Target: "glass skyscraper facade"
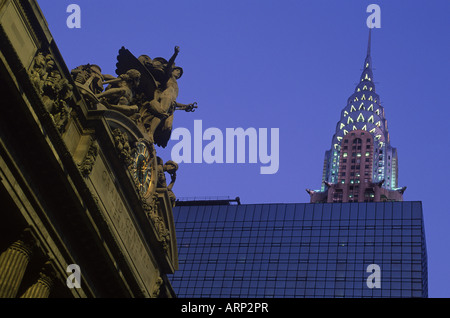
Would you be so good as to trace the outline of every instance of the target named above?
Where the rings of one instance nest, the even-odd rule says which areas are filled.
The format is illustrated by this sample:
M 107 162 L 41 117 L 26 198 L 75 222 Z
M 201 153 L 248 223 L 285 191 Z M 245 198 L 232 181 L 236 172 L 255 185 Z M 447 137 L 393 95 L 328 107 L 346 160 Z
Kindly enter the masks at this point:
M 427 297 L 427 255 L 421 202 L 375 202 L 355 203 L 250 204 L 246 205 L 195 205 L 174 207 L 174 213 L 179 259 L 179 270 L 169 278 L 178 297 L 254 298 L 341 297 Z M 372 263 L 379 267 L 377 271 L 370 271 Z

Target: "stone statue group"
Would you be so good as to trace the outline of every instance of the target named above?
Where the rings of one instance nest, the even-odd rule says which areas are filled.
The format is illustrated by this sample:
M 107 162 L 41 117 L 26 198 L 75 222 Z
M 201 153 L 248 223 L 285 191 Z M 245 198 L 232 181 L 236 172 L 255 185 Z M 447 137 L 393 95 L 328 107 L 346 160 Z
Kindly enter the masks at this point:
M 184 110 L 188 112 L 194 111 L 197 107 L 197 103 L 187 104 L 179 104 L 177 100 L 179 90 L 177 80 L 181 78 L 183 71 L 182 67 L 175 66 L 175 60 L 179 52 L 179 47 L 175 46 L 173 55 L 168 61 L 160 56 L 153 59 L 146 55 L 142 55 L 137 58 L 129 51 L 122 47 L 117 57 L 116 72 L 118 77 L 102 74 L 100 67 L 96 65 L 90 64 L 80 66 L 71 71 L 76 84 L 88 98 L 96 109 L 109 109 L 118 111 L 132 119 L 148 141 L 162 147 L 166 147 L 172 130 L 173 118 L 175 110 Z
M 103 74 L 99 65 L 91 64 L 82 65 L 70 71 L 75 83 L 91 110 L 112 110 L 120 113 L 133 121 L 150 147 L 149 146 L 148 162 L 142 166 L 137 166 L 133 168 L 138 175 L 154 172 L 158 188 L 166 188 L 173 206 L 175 202 L 175 197 L 172 191 L 178 167 L 177 163 L 170 160 L 164 163 L 161 158 L 156 156 L 155 145 L 165 148 L 170 138 L 175 110 L 184 110 L 192 113 L 197 107 L 197 103 L 181 104 L 177 102 L 178 92 L 178 81 L 183 73 L 183 69 L 175 64 L 175 60 L 179 53 L 179 47 L 175 46 L 173 55 L 168 61 L 161 57 L 151 58 L 147 55 L 142 55 L 137 58 L 128 50 L 122 47 L 117 57 L 116 70 L 117 77 L 111 75 Z M 117 128 L 114 132 L 115 143 L 121 157 L 126 163 L 129 168 L 133 166 L 133 152 L 128 142 L 128 136 Z M 166 183 L 165 172 L 169 174 L 171 178 L 170 185 Z M 140 186 L 150 186 L 141 180 L 137 180 Z M 142 193 L 148 192 L 146 187 Z

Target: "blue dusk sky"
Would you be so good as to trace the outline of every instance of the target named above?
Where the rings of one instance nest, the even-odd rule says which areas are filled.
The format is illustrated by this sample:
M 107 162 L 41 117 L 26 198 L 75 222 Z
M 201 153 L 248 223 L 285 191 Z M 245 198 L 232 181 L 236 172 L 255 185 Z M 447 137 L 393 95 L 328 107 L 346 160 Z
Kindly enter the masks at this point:
M 376 90 L 385 109 L 392 146 L 397 148 L 399 161 L 399 186 L 407 186 L 404 201 L 422 201 L 427 237 L 430 297 L 450 297 L 449 250 L 450 242 L 449 176 L 450 148 L 449 118 L 450 66 L 450 0 L 418 1 L 308 0 L 172 0 L 168 1 L 120 0 L 37 0 L 69 70 L 86 63 L 98 64 L 104 73 L 114 75 L 118 50 L 123 46 L 136 55 L 170 58 L 176 45 L 181 48 L 176 62 L 185 72 L 178 82 L 180 89 L 178 103 L 197 102 L 199 107 L 195 113 L 176 112 L 173 128 L 184 127 L 192 134 L 192 158 L 194 151 L 194 120 L 201 121 L 203 130 L 217 127 L 225 137 L 226 128 L 267 128 L 270 134 L 271 128 L 279 128 L 279 169 L 273 174 L 260 174 L 261 160 L 256 163 L 192 163 L 181 163 L 174 188 L 177 197 L 240 197 L 242 203 L 295 203 L 310 202 L 305 188 L 320 189 L 325 151 L 331 148 L 331 141 L 341 112 L 359 80 L 366 54 L 369 29 L 366 24 L 368 4 L 379 4 L 381 11 L 381 27 L 372 31 L 372 57 Z M 77 3 L 81 9 L 81 28 L 68 28 L 66 24 L 68 4 Z M 158 148 L 157 153 L 166 161 L 171 158 L 171 149 L 180 142 L 172 139 L 165 149 Z M 210 141 L 203 141 L 201 147 L 205 147 Z

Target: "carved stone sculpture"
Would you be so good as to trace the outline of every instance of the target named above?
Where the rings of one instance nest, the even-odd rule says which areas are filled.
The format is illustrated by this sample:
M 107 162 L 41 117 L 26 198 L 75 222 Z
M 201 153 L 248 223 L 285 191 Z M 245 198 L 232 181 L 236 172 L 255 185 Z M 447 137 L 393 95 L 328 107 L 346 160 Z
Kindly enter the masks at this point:
M 119 154 L 119 157 L 122 159 L 126 166 L 127 166 L 131 165 L 132 161 L 131 156 L 131 150 L 127 134 L 122 132 L 120 129 L 115 129 L 113 132 L 114 139 L 116 148 Z
M 158 57 L 152 59 L 147 55 L 142 55 L 137 58 L 130 52 L 122 47 L 117 58 L 116 71 L 117 79 L 110 75 L 103 75 L 99 66 L 92 64 L 82 65 L 71 71 L 72 75 L 77 85 L 88 100 L 94 109 L 110 109 L 118 111 L 132 119 L 148 141 L 162 147 L 166 147 L 170 138 L 175 110 L 183 110 L 187 112 L 192 112 L 198 107 L 197 103 L 183 104 L 177 102 L 178 92 L 178 79 L 183 75 L 183 69 L 175 65 L 175 60 L 179 53 L 179 47 L 175 47 L 173 56 L 168 60 Z M 103 85 L 108 85 L 104 91 Z M 39 68 L 35 74 L 39 74 Z
M 39 94 L 40 94 L 45 107 L 52 117 L 55 124 L 59 131 L 63 132 L 68 121 L 70 110 L 67 101 L 73 96 L 73 88 L 67 79 L 63 77 L 57 67 L 53 57 L 49 54 L 44 54 L 43 52 L 39 52 L 35 57 L 29 72 L 30 78 Z
M 111 109 L 116 110 L 128 116 L 132 115 L 138 111 L 138 106 L 133 104 L 134 96 L 136 87 L 139 85 L 140 76 L 141 76 L 140 72 L 134 69 L 129 69 L 126 73 L 122 74 L 117 78 L 112 78 L 104 82 L 103 84 L 109 84 L 105 91 L 96 95 L 100 102 L 108 108 Z
M 94 141 L 90 145 L 87 153 L 83 160 L 79 165 L 80 172 L 81 172 L 83 176 L 87 177 L 91 172 L 95 163 L 97 157 L 99 152 L 99 148 L 98 143 Z
M 150 295 L 154 298 L 156 298 L 158 297 L 160 293 L 160 289 L 163 283 L 163 281 L 161 277 L 158 277 L 156 280 L 153 291 L 152 290 L 152 295 Z
M 175 161 L 170 160 L 163 164 L 163 160 L 159 157 L 157 157 L 158 167 L 158 178 L 157 187 L 160 188 L 166 188 L 168 191 L 168 193 L 172 203 L 172 206 L 175 206 L 176 197 L 173 192 L 172 189 L 176 180 L 176 172 L 178 169 L 178 165 Z M 170 175 L 171 179 L 171 181 L 169 185 L 167 185 L 166 176 L 165 177 L 165 172 L 166 172 Z
M 193 111 L 197 107 L 197 103 L 187 104 L 181 104 L 176 101 L 178 94 L 178 85 L 177 80 L 182 76 L 183 72 L 182 68 L 175 66 L 175 60 L 179 52 L 179 47 L 175 47 L 173 56 L 167 61 L 163 58 L 159 57 L 152 59 L 146 55 L 141 55 L 138 59 L 132 55 L 129 51 L 123 48 L 119 51 L 117 67 L 116 72 L 118 75 L 126 73 L 127 69 L 137 69 L 141 74 L 140 82 L 136 89 L 137 103 L 140 111 L 131 117 L 142 132 L 150 142 L 162 147 L 166 147 L 171 134 L 172 129 L 173 117 L 175 110 L 184 110 L 188 112 Z
M 71 71 L 71 74 L 77 86 L 83 90 L 83 93 L 90 92 L 95 95 L 100 93 L 104 90 L 103 86 L 104 78 L 102 74 L 101 68 L 97 65 L 92 64 L 83 65 L 79 66 Z
M 155 145 L 166 147 L 171 135 L 175 110 L 183 110 L 187 112 L 193 112 L 197 107 L 197 103 L 185 104 L 178 103 L 178 80 L 183 76 L 183 69 L 175 65 L 175 61 L 179 53 L 179 47 L 175 47 L 173 55 L 167 60 L 161 57 L 151 58 L 147 55 L 142 55 L 137 58 L 129 51 L 122 46 L 117 57 L 116 70 L 117 77 L 110 75 L 104 74 L 99 66 L 94 64 L 81 65 L 71 71 L 72 77 L 79 91 L 83 96 L 88 105 L 88 110 L 111 110 L 104 113 L 106 118 L 114 118 L 114 124 L 112 130 L 112 135 L 118 156 L 122 161 L 134 183 L 143 208 L 155 225 L 165 250 L 169 248 L 170 234 L 162 217 L 156 213 L 157 188 L 166 189 L 172 206 L 175 206 L 176 198 L 172 190 L 175 182 L 178 164 L 170 160 L 164 164 L 163 160 L 156 156 Z M 80 170 L 85 177 L 89 176 L 99 150 L 98 148 L 91 148 L 88 152 L 84 160 L 80 165 Z M 36 68 L 33 74 L 37 86 L 44 87 L 40 82 L 42 75 L 47 76 L 42 70 L 47 67 L 47 61 L 43 55 L 37 58 Z M 166 173 L 171 177 L 169 185 L 166 179 Z M 119 111 L 122 115 L 115 113 Z

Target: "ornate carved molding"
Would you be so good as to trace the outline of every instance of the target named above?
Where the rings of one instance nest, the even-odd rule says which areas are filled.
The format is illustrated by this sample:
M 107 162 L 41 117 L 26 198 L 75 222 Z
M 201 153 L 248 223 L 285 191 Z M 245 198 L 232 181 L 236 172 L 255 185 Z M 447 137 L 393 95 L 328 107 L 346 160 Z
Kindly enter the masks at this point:
M 92 142 L 85 157 L 81 163 L 80 162 L 79 167 L 81 174 L 85 177 L 89 176 L 92 171 L 94 165 L 99 152 L 99 147 L 97 142 L 96 141 L 92 141 Z
M 122 160 L 126 167 L 129 167 L 132 163 L 131 153 L 131 149 L 127 134 L 123 132 L 118 128 L 112 131 L 116 149 L 118 152 L 119 158 Z
M 171 240 L 170 232 L 167 228 L 164 220 L 161 216 L 154 214 L 149 214 L 150 218 L 153 222 L 157 231 L 158 236 L 163 248 L 166 252 L 167 253 L 169 249 L 170 240 Z
M 28 73 L 32 83 L 39 94 L 40 94 L 46 110 L 50 113 L 55 125 L 60 133 L 64 132 L 69 119 L 71 109 L 67 102 L 73 97 L 73 87 L 66 78 L 63 77 L 52 55 L 44 52 L 38 52 L 34 58 L 34 59 Z
M 165 209 L 161 205 L 157 194 L 154 194 L 151 199 L 141 200 L 142 205 L 148 219 L 153 225 L 156 231 L 158 241 L 160 242 L 163 249 L 167 256 L 172 257 L 168 254 L 170 253 L 171 239 L 171 235 L 170 231 L 166 225 L 166 219 L 165 221 L 163 210 Z
M 156 280 L 154 287 L 154 288 L 151 295 L 153 298 L 157 298 L 158 297 L 160 293 L 160 289 L 163 283 L 163 279 L 160 277 L 159 276 Z

